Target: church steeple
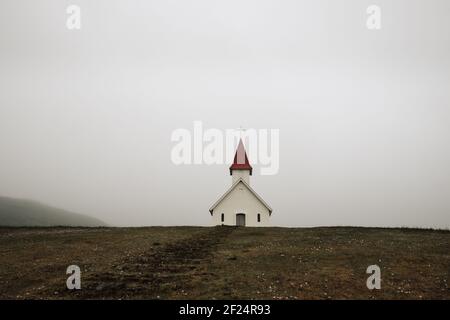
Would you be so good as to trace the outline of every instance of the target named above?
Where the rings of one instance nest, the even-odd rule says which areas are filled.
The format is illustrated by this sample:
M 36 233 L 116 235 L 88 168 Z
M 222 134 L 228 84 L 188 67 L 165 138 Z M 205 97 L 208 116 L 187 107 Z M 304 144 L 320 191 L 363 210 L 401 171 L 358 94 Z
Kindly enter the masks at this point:
M 240 139 L 236 152 L 233 163 L 230 167 L 230 173 L 233 177 L 233 183 L 241 178 L 249 184 L 249 175 L 252 175 L 252 167 L 249 162 L 244 145 L 242 139 Z

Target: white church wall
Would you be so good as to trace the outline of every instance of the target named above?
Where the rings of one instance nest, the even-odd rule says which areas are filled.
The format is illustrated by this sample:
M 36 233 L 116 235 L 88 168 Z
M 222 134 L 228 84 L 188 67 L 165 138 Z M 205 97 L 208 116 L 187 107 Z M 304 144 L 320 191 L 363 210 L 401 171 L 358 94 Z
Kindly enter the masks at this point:
M 250 185 L 249 179 L 250 180 L 249 170 L 232 170 L 232 185 L 242 178 L 246 183 Z
M 255 227 L 270 226 L 270 221 L 269 211 L 249 189 L 241 182 L 220 202 L 214 210 L 212 218 L 214 225 L 236 225 L 236 213 L 244 213 L 246 216 L 246 226 Z M 221 222 L 221 214 L 224 213 L 224 222 Z M 260 222 L 257 221 L 257 214 L 260 213 Z M 239 204 L 237 208 L 236 204 Z

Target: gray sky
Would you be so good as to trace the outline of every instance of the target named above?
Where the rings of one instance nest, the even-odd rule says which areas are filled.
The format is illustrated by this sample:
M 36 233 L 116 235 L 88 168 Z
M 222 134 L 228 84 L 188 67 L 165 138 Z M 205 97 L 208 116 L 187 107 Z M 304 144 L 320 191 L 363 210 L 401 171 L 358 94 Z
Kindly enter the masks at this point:
M 174 165 L 170 158 L 172 131 L 178 128 L 192 129 L 194 120 L 201 120 L 206 128 L 228 129 L 238 127 L 280 129 L 280 172 L 275 176 L 252 176 L 251 185 L 273 207 L 272 224 L 286 226 L 308 226 L 333 225 L 450 227 L 450 2 L 446 0 L 379 0 L 303 1 L 271 0 L 121 1 L 103 0 L 41 1 L 1 0 L 0 5 L 0 195 L 29 198 L 96 217 L 115 225 L 206 225 L 210 223 L 209 207 L 231 184 L 226 165 Z M 372 32 L 366 28 L 366 8 L 371 4 L 380 5 L 382 12 L 382 30 Z M 66 8 L 70 3 L 81 6 L 82 30 L 71 31 L 66 28 Z

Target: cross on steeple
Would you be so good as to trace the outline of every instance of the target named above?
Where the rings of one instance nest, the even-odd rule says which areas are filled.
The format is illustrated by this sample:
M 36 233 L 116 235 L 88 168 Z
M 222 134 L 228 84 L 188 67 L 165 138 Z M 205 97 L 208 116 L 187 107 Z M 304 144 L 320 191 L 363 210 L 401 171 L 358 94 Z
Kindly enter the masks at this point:
M 240 137 L 242 140 L 242 133 L 246 131 L 248 129 L 243 128 L 241 124 L 241 126 L 235 130 L 240 131 Z

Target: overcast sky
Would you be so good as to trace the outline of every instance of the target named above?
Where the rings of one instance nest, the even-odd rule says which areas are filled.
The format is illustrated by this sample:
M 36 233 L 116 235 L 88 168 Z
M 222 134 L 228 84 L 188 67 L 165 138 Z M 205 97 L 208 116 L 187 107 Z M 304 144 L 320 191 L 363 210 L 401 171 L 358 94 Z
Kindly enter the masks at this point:
M 450 227 L 450 2 L 446 0 L 340 0 L 269 0 L 178 0 L 65 1 L 1 0 L 0 5 L 0 195 L 32 199 L 99 218 L 112 225 L 207 225 L 211 222 L 208 209 L 231 184 L 227 165 L 174 165 L 171 160 L 171 133 L 178 128 L 193 129 L 193 121 L 202 121 L 205 128 L 229 129 L 239 127 L 280 130 L 280 169 L 277 175 L 261 176 L 256 169 L 250 184 L 273 207 L 272 224 L 284 226 L 315 226 L 330 225 Z M 368 30 L 366 9 L 372 3 L 381 7 L 381 31 Z M 71 3 L 81 6 L 81 30 L 68 30 L 66 9 Z

